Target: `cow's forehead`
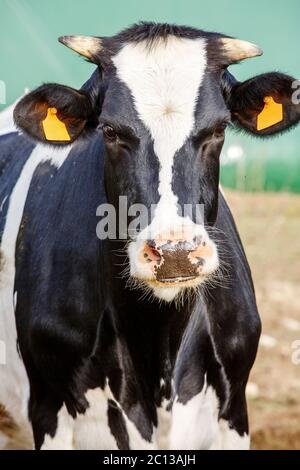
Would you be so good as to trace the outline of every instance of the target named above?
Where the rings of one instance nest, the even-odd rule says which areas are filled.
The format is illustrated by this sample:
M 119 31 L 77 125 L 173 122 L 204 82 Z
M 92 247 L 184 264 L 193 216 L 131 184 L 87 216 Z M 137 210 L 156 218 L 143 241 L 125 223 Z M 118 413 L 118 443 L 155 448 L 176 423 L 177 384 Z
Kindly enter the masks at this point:
M 171 36 L 158 39 L 150 45 L 145 41 L 125 44 L 121 49 L 112 59 L 116 69 L 117 76 L 129 89 L 133 98 L 134 104 L 139 117 L 150 132 L 157 147 L 161 142 L 168 143 L 168 152 L 174 153 L 183 143 L 192 130 L 194 122 L 194 112 L 207 64 L 207 44 L 205 38 L 188 39 Z M 159 154 L 163 149 L 157 148 Z
M 154 151 L 159 161 L 158 189 L 159 199 L 150 228 L 157 232 L 162 223 L 169 227 L 178 219 L 177 210 L 178 198 L 172 187 L 174 155 L 182 147 L 194 128 L 195 110 L 207 64 L 206 41 L 203 37 L 193 39 L 170 36 L 166 39 L 158 39 L 149 47 L 146 42 L 132 43 L 127 44 L 114 56 L 113 60 L 118 78 L 127 86 L 130 91 L 137 114 L 152 136 Z

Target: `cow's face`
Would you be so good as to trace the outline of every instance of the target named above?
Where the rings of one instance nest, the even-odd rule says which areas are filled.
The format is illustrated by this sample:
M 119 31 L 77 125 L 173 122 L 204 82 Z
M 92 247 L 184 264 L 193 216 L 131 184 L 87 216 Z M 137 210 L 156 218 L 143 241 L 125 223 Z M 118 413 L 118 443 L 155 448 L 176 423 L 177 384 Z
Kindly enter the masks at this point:
M 219 157 L 227 124 L 233 121 L 253 133 L 263 136 L 284 129 L 300 118 L 289 101 L 290 76 L 263 76 L 243 84 L 236 82 L 226 70 L 226 66 L 241 59 L 261 54 L 260 50 L 251 44 L 191 29 L 166 26 L 143 25 L 135 27 L 111 39 L 64 37 L 62 42 L 102 66 L 102 81 L 80 92 L 69 89 L 64 98 L 64 109 L 59 116 L 66 126 L 72 142 L 85 128 L 98 124 L 102 127 L 106 151 L 105 180 L 108 201 L 119 210 L 119 196 L 126 197 L 130 216 L 127 223 L 143 207 L 142 229 L 129 232 L 128 250 L 131 276 L 152 288 L 156 297 L 172 300 L 182 288 L 197 286 L 212 276 L 219 266 L 218 248 L 213 237 L 213 229 L 218 207 Z M 32 135 L 33 131 L 23 120 L 34 113 L 45 117 L 46 110 L 59 104 L 54 95 L 57 90 L 42 87 L 24 100 L 16 111 L 18 123 Z M 265 99 L 272 95 L 275 100 L 285 102 L 286 111 L 282 119 L 259 129 L 256 117 L 263 112 Z M 45 140 L 40 131 L 34 135 Z M 72 112 L 66 113 L 68 105 Z
M 214 67 L 210 70 L 207 54 L 207 43 L 204 38 L 190 39 L 171 36 L 164 40 L 157 40 L 149 46 L 146 41 L 126 44 L 113 58 L 114 68 L 109 82 L 102 109 L 101 118 L 107 155 L 106 168 L 107 189 L 109 201 L 117 205 L 119 195 L 126 196 L 129 208 L 136 204 L 141 204 L 147 208 L 148 219 L 139 233 L 129 233 L 133 238 L 128 245 L 131 276 L 153 286 L 155 294 L 160 297 L 171 298 L 183 287 L 198 285 L 218 268 L 219 263 L 217 247 L 204 226 L 214 224 L 217 210 L 219 174 L 219 157 L 224 139 L 224 130 L 230 119 L 230 113 L 225 103 L 221 87 L 222 69 Z

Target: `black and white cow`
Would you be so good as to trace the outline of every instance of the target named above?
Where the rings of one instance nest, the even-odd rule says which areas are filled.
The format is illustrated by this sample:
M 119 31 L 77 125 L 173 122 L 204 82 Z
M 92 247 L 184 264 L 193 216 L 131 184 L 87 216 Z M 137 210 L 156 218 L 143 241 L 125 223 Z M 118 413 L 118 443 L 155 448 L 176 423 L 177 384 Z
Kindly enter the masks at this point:
M 0 339 L 6 343 L 7 361 L 0 368 L 0 400 L 19 424 L 26 426 L 27 402 L 36 448 L 49 449 L 237 449 L 249 448 L 249 439 L 245 389 L 249 373 L 255 358 L 261 328 L 250 271 L 231 213 L 219 188 L 219 157 L 227 124 L 259 136 L 268 136 L 288 129 L 300 120 L 300 106 L 292 101 L 293 78 L 279 73 L 268 73 L 240 83 L 226 70 L 229 65 L 261 54 L 260 49 L 250 43 L 186 27 L 143 23 L 110 38 L 71 36 L 60 38 L 61 42 L 96 64 L 96 71 L 80 90 L 48 83 L 21 98 L 14 111 L 15 123 L 25 134 L 4 131 L 0 141 L 1 265 Z M 118 222 L 116 239 L 100 240 L 96 235 L 98 205 L 109 203 L 119 212 L 119 196 L 126 196 L 129 208 L 136 204 L 156 205 L 148 224 L 127 241 L 122 239 Z M 179 211 L 186 204 L 204 206 L 204 223 L 197 223 L 195 210 L 188 216 Z

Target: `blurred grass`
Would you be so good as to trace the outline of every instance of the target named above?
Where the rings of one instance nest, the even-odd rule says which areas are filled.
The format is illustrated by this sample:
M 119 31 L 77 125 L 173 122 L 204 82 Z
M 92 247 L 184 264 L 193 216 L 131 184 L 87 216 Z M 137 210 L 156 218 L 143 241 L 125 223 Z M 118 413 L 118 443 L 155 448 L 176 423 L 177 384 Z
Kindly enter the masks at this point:
M 271 194 L 261 193 L 250 194 L 226 190 L 226 194 L 235 218 L 253 274 L 258 304 L 263 326 L 263 334 L 273 339 L 273 346 L 268 346 L 261 340 L 258 355 L 249 380 L 258 388 L 255 396 L 249 396 L 248 403 L 253 449 L 300 449 L 300 365 L 293 364 L 291 358 L 293 341 L 300 340 L 300 196 L 284 193 Z

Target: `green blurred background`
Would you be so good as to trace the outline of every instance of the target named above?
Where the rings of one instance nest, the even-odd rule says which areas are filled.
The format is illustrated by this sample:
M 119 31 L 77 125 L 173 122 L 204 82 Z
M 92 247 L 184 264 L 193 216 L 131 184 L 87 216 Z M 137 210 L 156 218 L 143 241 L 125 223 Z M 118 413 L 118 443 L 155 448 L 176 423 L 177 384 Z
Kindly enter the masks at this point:
M 111 2 L 98 0 L 0 0 L 0 79 L 6 84 L 6 104 L 0 104 L 0 111 L 24 92 L 24 88 L 32 89 L 44 82 L 57 82 L 79 87 L 89 77 L 94 67 L 83 60 L 57 42 L 57 36 L 68 34 L 110 35 L 135 22 L 146 20 L 192 25 L 203 29 L 221 32 L 257 43 L 264 51 L 264 55 L 232 67 L 231 71 L 240 80 L 265 71 L 279 70 L 300 78 L 300 62 L 299 58 L 300 32 L 299 24 L 300 12 L 300 0 L 252 0 L 247 2 L 239 0 L 115 0 Z M 300 128 L 273 140 L 263 141 L 229 132 L 222 156 L 222 182 L 225 186 L 251 191 L 267 190 L 300 192 Z

